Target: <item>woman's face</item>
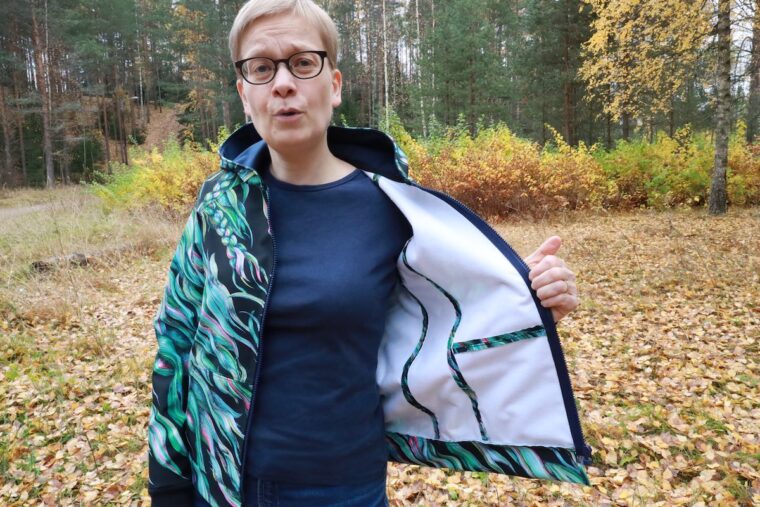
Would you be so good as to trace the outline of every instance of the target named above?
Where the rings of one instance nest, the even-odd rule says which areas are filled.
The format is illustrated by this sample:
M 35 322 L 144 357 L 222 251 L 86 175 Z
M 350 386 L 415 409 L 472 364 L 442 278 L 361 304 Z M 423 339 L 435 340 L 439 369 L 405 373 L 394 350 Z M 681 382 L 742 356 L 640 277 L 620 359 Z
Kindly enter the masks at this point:
M 241 79 L 237 80 L 237 88 L 246 113 L 252 118 L 255 128 L 270 148 L 286 156 L 290 153 L 306 153 L 326 142 L 326 131 L 331 121 L 333 109 L 341 103 L 342 76 L 338 70 L 333 68 L 334 63 L 326 59 L 320 75 L 310 79 L 298 79 L 291 74 L 285 64 L 279 64 L 273 80 L 265 84 L 253 85 Z M 267 57 L 275 60 L 284 59 L 299 51 L 325 49 L 317 29 L 300 17 L 292 14 L 279 14 L 258 19 L 248 27 L 241 40 L 241 59 L 253 57 Z

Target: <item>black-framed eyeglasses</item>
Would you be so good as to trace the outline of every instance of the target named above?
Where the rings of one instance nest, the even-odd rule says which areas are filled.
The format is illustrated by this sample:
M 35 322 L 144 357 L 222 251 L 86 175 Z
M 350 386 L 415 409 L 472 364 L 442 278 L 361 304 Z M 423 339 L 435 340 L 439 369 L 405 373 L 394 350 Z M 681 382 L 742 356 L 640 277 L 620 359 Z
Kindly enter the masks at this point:
M 290 73 L 298 79 L 310 79 L 319 75 L 324 67 L 324 61 L 327 56 L 327 51 L 300 51 L 284 59 L 276 60 L 264 57 L 253 57 L 234 62 L 234 66 L 245 81 L 254 85 L 261 85 L 266 84 L 273 80 L 278 70 L 280 63 L 285 63 Z

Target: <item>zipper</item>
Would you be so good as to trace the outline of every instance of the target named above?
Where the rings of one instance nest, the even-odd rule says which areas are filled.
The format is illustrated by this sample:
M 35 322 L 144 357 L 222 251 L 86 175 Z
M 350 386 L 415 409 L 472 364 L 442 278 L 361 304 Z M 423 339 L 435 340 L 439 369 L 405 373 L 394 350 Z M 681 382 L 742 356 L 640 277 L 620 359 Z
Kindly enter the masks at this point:
M 274 279 L 277 262 L 277 253 L 271 217 L 272 213 L 271 203 L 268 194 L 268 188 L 266 192 L 263 182 L 261 183 L 262 193 L 262 197 L 267 204 L 268 212 L 267 221 L 269 228 L 272 245 L 273 261 L 262 315 L 259 338 L 259 347 L 255 369 L 254 380 L 246 425 L 243 442 L 243 451 L 241 465 L 241 505 L 244 505 L 246 484 L 245 475 L 248 441 L 252 423 L 252 413 L 256 394 L 259 381 L 263 354 L 263 343 L 264 327 Z
M 575 398 L 571 379 L 568 372 L 566 358 L 550 310 L 540 306 L 534 291 L 528 283 L 529 289 L 538 308 L 539 314 L 544 322 L 549 322 L 551 327 L 545 325 L 546 328 L 552 331 L 559 345 L 558 349 L 562 364 L 561 371 L 557 372 L 561 382 L 565 381 L 569 388 L 573 403 L 568 407 L 566 402 L 566 412 L 572 429 L 574 425 L 577 429 L 579 440 L 576 444 L 576 453 L 583 465 L 591 465 L 591 447 L 587 445 L 575 403 Z M 438 197 L 443 199 L 452 201 L 478 219 L 493 235 L 492 241 L 498 241 L 511 255 L 511 260 L 516 261 L 525 270 L 523 279 L 527 281 L 527 275 L 530 269 L 527 264 L 516 252 L 496 231 L 490 224 L 481 218 L 469 207 L 455 198 L 443 192 L 427 188 L 413 181 L 408 180 L 411 185 Z

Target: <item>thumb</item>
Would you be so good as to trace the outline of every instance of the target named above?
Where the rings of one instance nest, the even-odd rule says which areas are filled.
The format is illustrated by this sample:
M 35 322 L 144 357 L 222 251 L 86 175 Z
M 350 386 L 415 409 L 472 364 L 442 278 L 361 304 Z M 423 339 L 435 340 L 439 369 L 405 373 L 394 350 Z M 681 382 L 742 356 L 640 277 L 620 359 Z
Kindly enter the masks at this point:
M 549 255 L 555 255 L 561 247 L 562 241 L 559 236 L 552 236 L 547 239 L 531 254 L 525 259 L 526 264 L 531 268 L 538 264 L 543 258 Z

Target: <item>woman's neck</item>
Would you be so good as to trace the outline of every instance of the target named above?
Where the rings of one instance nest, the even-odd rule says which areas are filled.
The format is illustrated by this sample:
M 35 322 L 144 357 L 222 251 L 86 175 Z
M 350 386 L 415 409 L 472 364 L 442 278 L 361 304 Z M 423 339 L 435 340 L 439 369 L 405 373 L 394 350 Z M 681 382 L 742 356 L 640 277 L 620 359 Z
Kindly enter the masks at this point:
M 277 180 L 298 185 L 314 185 L 332 182 L 344 177 L 354 170 L 353 166 L 333 155 L 325 142 L 324 145 L 315 150 L 305 150 L 300 153 L 292 153 L 284 154 L 270 148 L 271 163 L 270 172 Z

